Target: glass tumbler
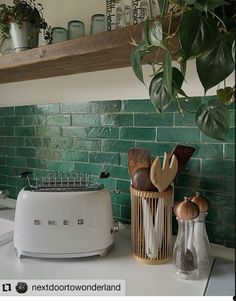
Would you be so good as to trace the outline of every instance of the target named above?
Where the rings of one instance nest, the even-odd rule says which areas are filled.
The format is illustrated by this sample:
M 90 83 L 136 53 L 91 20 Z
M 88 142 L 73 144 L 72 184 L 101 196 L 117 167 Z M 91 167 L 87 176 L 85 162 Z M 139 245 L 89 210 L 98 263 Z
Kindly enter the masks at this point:
M 91 17 L 91 28 L 90 33 L 91 35 L 97 33 L 104 32 L 106 27 L 105 16 L 106 15 L 100 14 L 96 14 Z
M 67 40 L 67 30 L 65 28 L 61 27 L 55 27 L 53 28 L 52 29 L 52 42 L 53 44 L 63 42 Z
M 85 36 L 85 27 L 83 22 L 75 20 L 71 20 L 73 21 L 68 22 L 68 40 L 71 40 L 79 38 L 83 36 Z

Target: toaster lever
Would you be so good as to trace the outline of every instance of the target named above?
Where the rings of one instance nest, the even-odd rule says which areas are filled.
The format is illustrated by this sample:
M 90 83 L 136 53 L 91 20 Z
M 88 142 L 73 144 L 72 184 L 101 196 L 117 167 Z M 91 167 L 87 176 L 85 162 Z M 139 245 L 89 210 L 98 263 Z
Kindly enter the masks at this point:
M 119 222 L 118 221 L 114 221 L 113 228 L 113 233 L 119 232 Z

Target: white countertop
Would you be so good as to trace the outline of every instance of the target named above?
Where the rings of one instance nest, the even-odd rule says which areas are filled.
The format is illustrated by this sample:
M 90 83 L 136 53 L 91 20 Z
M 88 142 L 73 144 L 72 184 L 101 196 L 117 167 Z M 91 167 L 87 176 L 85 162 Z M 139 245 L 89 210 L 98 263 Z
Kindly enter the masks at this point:
M 115 245 L 108 255 L 104 258 L 96 257 L 73 259 L 45 259 L 27 258 L 17 259 L 13 246 L 13 242 L 0 246 L 0 279 L 111 279 L 125 280 L 126 284 L 126 295 L 137 296 L 199 296 L 203 295 L 208 279 L 210 269 L 201 275 L 201 279 L 195 280 L 183 280 L 177 278 L 173 270 L 172 262 L 161 265 L 146 265 L 139 262 L 131 256 L 130 235 L 130 230 L 124 227 L 122 227 L 115 237 Z M 6 210 L 0 210 L 0 216 L 9 216 L 12 220 L 12 214 Z

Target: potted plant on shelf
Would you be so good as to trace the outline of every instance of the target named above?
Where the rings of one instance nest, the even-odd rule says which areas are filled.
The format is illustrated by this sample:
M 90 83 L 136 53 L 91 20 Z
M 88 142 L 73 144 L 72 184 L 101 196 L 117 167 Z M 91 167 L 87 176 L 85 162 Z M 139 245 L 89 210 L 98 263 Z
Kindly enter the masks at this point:
M 39 33 L 43 32 L 45 40 L 49 43 L 51 43 L 51 29 L 46 22 L 43 16 L 42 11 L 43 9 L 42 4 L 34 2 L 36 0 L 13 0 L 13 5 L 11 6 L 4 4 L 0 4 L 0 38 L 11 38 L 12 44 L 15 52 L 17 52 L 36 47 L 38 46 Z
M 144 25 L 143 36 L 143 40 L 138 43 L 132 39 L 131 44 L 135 46 L 131 56 L 131 63 L 135 74 L 140 81 L 144 83 L 144 79 L 142 67 L 142 63 L 147 63 L 152 67 L 151 82 L 149 88 L 150 98 L 153 104 L 159 112 L 163 112 L 171 102 L 175 102 L 178 106 L 181 113 L 184 113 L 185 109 L 184 103 L 180 96 L 188 97 L 182 89 L 182 86 L 186 78 L 186 66 L 189 60 L 195 60 L 196 64 L 197 73 L 204 90 L 204 96 L 210 88 L 216 88 L 217 99 L 206 101 L 203 97 L 195 114 L 196 124 L 203 133 L 213 138 L 220 140 L 224 140 L 229 128 L 229 118 L 228 105 L 234 101 L 235 86 L 231 87 L 226 84 L 226 78 L 234 71 L 235 61 L 235 13 L 233 0 L 228 3 L 223 0 L 159 0 L 160 12 L 160 16 L 151 23 L 146 21 Z M 176 28 L 172 28 L 177 19 L 177 24 Z M 177 48 L 172 46 L 177 42 Z M 160 55 L 164 58 L 161 62 Z M 219 86 L 223 81 L 223 87 Z M 164 22 L 166 24 L 165 29 L 163 26 Z M 177 57 L 177 61 L 174 65 L 174 63 Z

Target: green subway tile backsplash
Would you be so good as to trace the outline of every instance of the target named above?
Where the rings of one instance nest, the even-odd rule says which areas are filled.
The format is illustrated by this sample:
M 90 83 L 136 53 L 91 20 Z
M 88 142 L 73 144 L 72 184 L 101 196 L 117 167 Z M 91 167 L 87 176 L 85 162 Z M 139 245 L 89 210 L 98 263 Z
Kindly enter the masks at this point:
M 0 108 L 0 189 L 9 189 L 11 198 L 16 198 L 21 188 L 26 185 L 25 180 L 20 179 L 19 175 L 22 171 L 51 170 L 77 170 L 89 172 L 93 180 L 99 181 L 111 190 L 114 217 L 123 222 L 129 223 L 131 218 L 130 211 L 131 204 L 130 197 L 130 179 L 127 167 L 128 162 L 127 155 L 128 149 L 132 147 L 141 147 L 149 149 L 153 157 L 158 156 L 163 157 L 164 152 L 170 152 L 178 144 L 184 144 L 195 147 L 195 153 L 175 182 L 175 200 L 180 200 L 187 196 L 194 195 L 197 190 L 209 200 L 209 212 L 207 218 L 207 229 L 210 241 L 216 243 L 232 247 L 234 243 L 234 229 L 235 187 L 234 182 L 235 160 L 235 148 L 234 139 L 235 129 L 234 106 L 230 106 L 231 126 L 229 134 L 225 141 L 221 142 L 207 137 L 199 131 L 195 123 L 194 114 L 190 113 L 180 114 L 177 106 L 173 103 L 168 106 L 167 111 L 163 116 L 157 112 L 149 100 L 130 100 L 78 102 L 21 106 Z M 193 100 L 185 99 L 180 99 L 180 106 L 184 107 L 188 112 L 195 112 L 203 99 L 196 96 Z M 110 179 L 98 179 L 102 170 L 110 173 Z M 173 231 L 175 234 L 177 225 L 174 217 Z M 120 194 L 114 193 L 115 189 L 120 189 Z

